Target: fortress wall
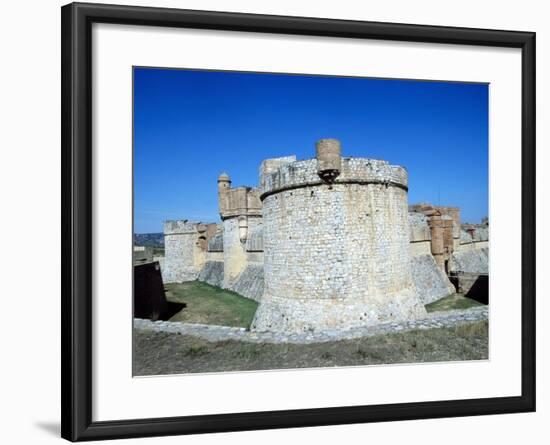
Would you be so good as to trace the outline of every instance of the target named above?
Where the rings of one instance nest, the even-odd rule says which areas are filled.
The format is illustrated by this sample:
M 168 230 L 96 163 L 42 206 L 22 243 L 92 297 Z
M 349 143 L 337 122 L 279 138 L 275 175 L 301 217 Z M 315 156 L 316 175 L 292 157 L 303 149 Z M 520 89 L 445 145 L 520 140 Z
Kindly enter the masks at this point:
M 245 248 L 246 248 L 247 263 L 259 263 L 263 266 L 264 259 L 263 234 L 263 225 L 259 222 L 253 229 L 249 230 Z M 262 281 L 263 279 L 263 271 L 262 273 Z
M 443 270 L 438 267 L 432 255 L 429 253 L 411 257 L 411 268 L 413 280 L 418 294 L 425 305 L 455 293 L 456 290 Z
M 489 247 L 489 241 L 487 240 L 488 241 L 483 241 L 475 242 L 474 245 L 476 249 L 488 249 Z
M 416 290 L 421 299 L 423 304 L 427 304 L 457 292 L 442 268 L 438 266 L 432 254 L 432 239 L 428 216 L 417 211 L 413 211 L 409 213 L 409 223 L 410 227 L 409 240 L 409 250 L 411 257 L 410 264 L 412 275 Z
M 199 234 L 197 230 L 198 223 L 179 220 L 177 221 L 166 221 L 164 227 L 165 251 L 165 262 L 163 270 L 163 276 L 164 282 L 168 283 L 190 281 L 195 280 L 206 259 L 206 252 L 202 250 L 199 244 Z
M 224 276 L 223 287 L 229 287 L 231 284 L 244 269 L 246 262 L 246 254 L 240 240 L 237 218 L 231 218 L 223 221 L 224 267 Z
M 451 278 L 456 285 L 459 291 L 469 297 L 487 304 L 489 295 L 489 282 L 488 278 L 489 266 L 489 252 L 488 247 L 483 247 L 479 248 L 471 247 L 470 249 L 454 252 L 451 258 L 450 265 Z M 484 243 L 485 241 L 469 244 L 466 246 L 473 246 Z
M 488 274 L 489 268 L 488 248 L 480 248 L 482 249 L 477 249 L 455 252 L 452 255 L 449 267 L 450 272 L 460 274 L 460 273 L 479 274 Z
M 223 222 L 223 240 L 224 270 L 224 278 L 223 287 L 231 288 L 238 277 L 245 269 L 248 262 L 246 248 L 246 239 L 241 242 L 242 232 L 239 228 L 239 217 L 225 219 Z M 262 217 L 248 216 L 246 219 L 248 234 L 262 223 Z
M 207 251 L 210 253 L 217 252 L 223 252 L 223 225 L 219 224 L 216 225 L 217 231 L 213 234 L 208 242 L 208 246 Z
M 249 229 L 248 232 L 246 242 L 246 252 L 263 252 L 263 227 L 260 222 L 260 224 L 256 224 L 253 228 Z
M 291 155 L 289 156 L 267 159 L 263 161 L 260 166 L 260 177 L 276 172 L 281 165 L 296 162 L 296 155 Z
M 383 321 L 414 318 L 425 314 L 425 310 L 416 292 L 409 265 L 409 229 L 407 199 L 407 175 L 403 168 L 390 165 L 384 161 L 356 158 L 342 158 L 342 173 L 331 186 L 319 180 L 316 159 L 281 165 L 277 170 L 262 177 L 264 264 L 265 285 L 261 303 L 253 323 L 253 328 L 260 330 L 298 331 L 339 328 L 375 324 Z
M 460 244 L 469 244 L 473 242 L 473 239 L 471 234 L 465 230 L 463 229 L 461 229 L 460 236 Z
M 429 240 L 425 240 L 427 241 L 411 242 L 409 244 L 409 252 L 411 257 L 421 255 L 427 255 L 425 254 L 431 255 L 431 241 Z
M 263 251 L 261 252 L 248 252 L 246 253 L 247 263 L 259 263 L 263 264 L 264 260 L 264 256 Z
M 473 233 L 472 237 L 474 242 L 487 241 L 488 241 L 489 237 L 489 226 L 477 225 Z
M 428 224 L 428 217 L 421 213 L 415 212 L 408 212 L 409 230 L 409 238 L 410 242 L 431 241 L 431 232 L 430 228 Z
M 470 250 L 487 249 L 489 246 L 489 241 L 478 241 L 476 242 L 472 242 L 464 244 L 460 244 L 456 250 L 457 252 L 472 251 Z
M 209 261 L 224 261 L 224 256 L 223 252 L 207 252 L 206 259 L 207 263 Z
M 409 232 L 409 251 L 411 256 L 431 254 L 431 231 L 428 222 L 428 218 L 424 214 L 416 212 L 408 212 Z
M 205 282 L 211 285 L 220 287 L 223 285 L 224 271 L 223 237 L 223 225 L 217 225 L 216 230 L 210 238 L 208 242 L 206 257 L 206 261 L 198 275 L 197 279 L 200 281 Z
M 161 275 L 163 278 L 163 282 L 165 282 L 164 277 L 165 271 L 164 273 L 165 263 L 165 257 L 163 256 L 154 256 L 153 259 L 153 261 L 155 261 L 159 263 L 160 271 L 161 271 Z
M 303 188 L 271 196 L 264 201 L 264 234 L 266 278 L 269 282 L 266 291 L 274 296 L 285 294 L 292 298 L 330 299 L 341 298 L 343 294 L 350 299 L 360 298 L 365 293 L 380 294 L 399 291 L 412 285 L 412 279 L 408 267 L 408 247 L 406 211 L 400 203 L 406 198 L 406 191 L 381 185 L 335 184 L 330 190 L 327 186 L 321 187 Z
M 224 261 L 223 246 L 223 225 L 219 224 L 217 227 L 217 231 L 213 234 L 208 243 L 206 258 L 206 262 L 213 261 Z
M 237 278 L 229 289 L 245 297 L 259 302 L 262 297 L 264 289 L 264 268 L 262 263 L 248 263 L 242 273 Z
M 144 263 L 153 261 L 153 248 L 149 246 L 139 246 L 133 245 L 133 263 Z
M 239 246 L 235 246 L 236 255 L 232 254 L 234 258 L 233 264 L 236 275 L 234 275 L 221 285 L 225 287 L 245 297 L 259 302 L 262 297 L 264 286 L 263 261 L 264 263 L 263 247 L 263 234 L 262 219 L 259 217 L 248 217 L 247 225 L 246 238 L 244 242 L 239 239 Z M 235 233 L 235 225 L 233 222 L 230 226 Z M 237 237 L 233 233 L 233 243 Z
M 224 273 L 224 265 L 223 261 L 218 261 L 208 260 L 203 267 L 198 275 L 197 279 L 200 281 L 205 282 L 213 286 L 222 287 L 223 283 Z

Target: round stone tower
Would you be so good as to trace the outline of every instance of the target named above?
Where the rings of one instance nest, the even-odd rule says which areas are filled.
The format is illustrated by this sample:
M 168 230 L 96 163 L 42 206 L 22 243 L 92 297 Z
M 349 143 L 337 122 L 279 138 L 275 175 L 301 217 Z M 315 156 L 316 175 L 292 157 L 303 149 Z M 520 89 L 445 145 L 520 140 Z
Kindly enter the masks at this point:
M 341 158 L 339 141 L 331 139 L 317 142 L 317 158 L 286 163 L 264 172 L 261 177 L 260 198 L 263 202 L 264 271 L 265 281 L 264 293 L 252 325 L 253 330 L 291 332 L 325 330 L 374 325 L 380 322 L 418 318 L 426 313 L 413 284 L 409 262 L 409 237 L 407 191 L 407 172 L 403 167 L 389 165 L 386 161 L 361 158 Z

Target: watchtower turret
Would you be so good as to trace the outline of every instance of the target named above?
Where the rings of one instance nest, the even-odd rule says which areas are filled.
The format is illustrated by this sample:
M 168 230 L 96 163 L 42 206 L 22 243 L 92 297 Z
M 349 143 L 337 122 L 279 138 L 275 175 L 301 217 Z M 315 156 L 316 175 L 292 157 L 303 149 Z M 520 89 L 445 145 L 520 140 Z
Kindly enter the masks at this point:
M 325 183 L 332 184 L 336 178 L 341 174 L 341 145 L 339 140 L 335 139 L 321 139 L 316 144 L 316 155 L 318 163 L 317 168 L 318 175 Z

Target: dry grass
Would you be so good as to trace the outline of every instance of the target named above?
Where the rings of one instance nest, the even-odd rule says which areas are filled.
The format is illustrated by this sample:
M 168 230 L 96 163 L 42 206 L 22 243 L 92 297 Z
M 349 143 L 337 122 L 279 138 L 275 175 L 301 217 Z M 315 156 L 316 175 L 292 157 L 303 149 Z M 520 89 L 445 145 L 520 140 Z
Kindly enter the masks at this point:
M 134 339 L 134 375 L 172 374 L 275 369 L 370 365 L 379 364 L 472 360 L 488 359 L 488 323 L 484 320 L 450 328 L 431 329 L 384 335 L 367 338 L 304 345 L 288 344 L 259 344 L 233 341 L 211 342 L 194 337 L 175 334 L 144 332 L 136 332 Z

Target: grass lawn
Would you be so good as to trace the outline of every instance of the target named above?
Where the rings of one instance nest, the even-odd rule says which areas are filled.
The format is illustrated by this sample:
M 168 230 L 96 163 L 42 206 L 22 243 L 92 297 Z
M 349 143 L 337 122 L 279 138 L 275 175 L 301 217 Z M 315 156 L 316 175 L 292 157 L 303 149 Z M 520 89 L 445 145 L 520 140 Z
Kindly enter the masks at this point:
M 185 335 L 156 332 L 134 331 L 134 352 L 133 371 L 134 375 L 147 375 L 214 372 L 292 368 L 301 368 L 368 365 L 380 364 L 449 361 L 478 360 L 488 359 L 488 324 L 485 320 L 448 328 L 438 328 L 383 335 L 356 339 L 313 344 L 282 344 L 252 343 L 233 341 L 209 342 L 203 339 Z
M 446 311 L 456 309 L 465 309 L 478 306 L 485 306 L 482 304 L 475 300 L 466 297 L 461 294 L 457 293 L 441 299 L 425 306 L 427 311 L 427 312 Z
M 177 284 L 165 284 L 167 301 L 182 303 L 186 303 L 187 307 L 183 309 L 172 317 L 169 321 L 180 321 L 184 322 L 230 326 L 249 328 L 258 305 L 255 301 L 242 297 L 236 293 L 196 281 Z

